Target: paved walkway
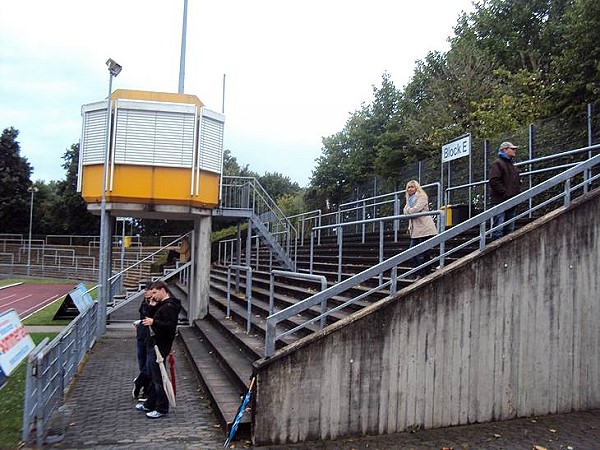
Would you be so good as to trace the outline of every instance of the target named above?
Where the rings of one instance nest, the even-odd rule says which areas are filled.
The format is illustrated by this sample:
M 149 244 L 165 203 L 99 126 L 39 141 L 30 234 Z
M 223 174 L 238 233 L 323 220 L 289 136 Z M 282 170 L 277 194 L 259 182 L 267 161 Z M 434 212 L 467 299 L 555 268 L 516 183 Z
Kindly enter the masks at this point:
M 61 429 L 61 421 L 67 428 L 64 439 L 49 448 L 74 449 L 150 449 L 222 448 L 225 437 L 215 418 L 205 395 L 184 355 L 181 343 L 177 342 L 175 346 L 177 393 L 177 406 L 164 418 L 153 420 L 134 409 L 136 402 L 131 398 L 132 380 L 137 374 L 137 364 L 135 356 L 135 333 L 132 324 L 114 326 L 109 325 L 106 334 L 94 347 L 63 408 L 63 417 L 58 417 L 55 422 Z
M 221 449 L 226 436 L 213 415 L 203 388 L 197 381 L 190 364 L 185 358 L 181 342 L 176 342 L 177 397 L 178 405 L 167 417 L 156 420 L 147 419 L 144 414 L 134 410 L 135 403 L 131 397 L 132 380 L 136 373 L 134 329 L 130 324 L 109 325 L 107 333 L 94 347 L 63 408 L 63 415 L 58 422 L 60 430 L 66 428 L 64 440 L 46 448 L 74 449 Z M 329 450 L 353 449 L 358 450 L 427 449 L 533 449 L 535 445 L 547 449 L 575 450 L 600 449 L 600 410 L 593 411 L 456 427 L 382 436 L 345 439 L 333 442 L 314 442 L 307 444 L 259 448 L 298 450 L 314 449 Z M 251 448 L 248 441 L 235 441 L 235 448 Z

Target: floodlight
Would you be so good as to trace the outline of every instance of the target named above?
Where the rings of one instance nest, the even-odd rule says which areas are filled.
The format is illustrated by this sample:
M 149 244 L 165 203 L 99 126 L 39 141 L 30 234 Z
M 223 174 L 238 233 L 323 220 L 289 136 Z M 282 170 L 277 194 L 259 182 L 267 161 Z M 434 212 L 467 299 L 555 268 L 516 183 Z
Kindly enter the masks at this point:
M 106 61 L 106 64 L 111 75 L 116 77 L 121 71 L 123 67 L 110 58 Z

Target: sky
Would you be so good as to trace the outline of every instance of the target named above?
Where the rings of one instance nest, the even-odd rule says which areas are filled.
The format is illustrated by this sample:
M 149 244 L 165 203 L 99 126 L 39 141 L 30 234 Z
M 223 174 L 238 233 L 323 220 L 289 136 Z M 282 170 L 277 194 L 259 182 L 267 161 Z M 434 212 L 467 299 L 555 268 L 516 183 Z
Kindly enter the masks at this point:
M 398 89 L 409 83 L 417 60 L 424 59 L 429 51 L 446 51 L 460 12 L 472 12 L 471 0 L 305 0 L 301 2 L 293 0 L 188 0 L 187 42 L 184 93 L 196 95 L 209 109 L 226 114 L 224 145 L 241 164 L 260 174 L 278 172 L 303 187 L 308 185 L 317 158 L 322 154 L 322 138 L 342 131 L 351 114 L 372 101 L 373 87 L 381 86 L 382 75 L 387 72 Z M 113 89 L 134 89 L 163 92 L 178 92 L 184 0 L 1 0 L 0 9 L 0 128 L 17 128 L 21 153 L 33 166 L 32 180 L 63 180 L 62 155 L 81 138 L 81 105 L 107 99 L 109 74 L 105 62 L 110 57 L 124 68 L 113 81 Z

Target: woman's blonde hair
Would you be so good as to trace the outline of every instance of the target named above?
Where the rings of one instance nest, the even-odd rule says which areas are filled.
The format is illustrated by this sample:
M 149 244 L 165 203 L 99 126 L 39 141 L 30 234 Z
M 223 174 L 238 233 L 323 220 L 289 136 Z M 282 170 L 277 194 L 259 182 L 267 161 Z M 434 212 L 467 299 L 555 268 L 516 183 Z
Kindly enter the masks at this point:
M 405 194 L 407 202 L 409 197 L 408 191 L 408 187 L 413 186 L 416 188 L 416 193 L 419 194 L 426 194 L 422 187 L 420 185 L 418 181 L 414 180 L 411 180 L 407 182 L 406 187 L 406 192 Z

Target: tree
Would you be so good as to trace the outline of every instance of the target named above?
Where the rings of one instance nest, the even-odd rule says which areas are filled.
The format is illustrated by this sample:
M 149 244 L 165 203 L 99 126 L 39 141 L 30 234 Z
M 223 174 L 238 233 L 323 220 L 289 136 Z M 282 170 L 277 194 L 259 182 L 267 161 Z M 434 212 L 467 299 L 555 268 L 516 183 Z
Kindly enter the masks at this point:
M 58 186 L 60 182 L 55 181 L 51 181 L 47 184 L 41 181 L 34 182 L 34 188 L 37 189 L 34 198 L 33 223 L 33 233 L 45 235 L 52 234 L 64 234 L 61 225 L 61 219 L 59 210 L 62 200 L 58 193 Z
M 223 176 L 228 176 L 257 177 L 256 173 L 250 170 L 248 165 L 240 166 L 236 158 L 232 156 L 231 151 L 227 149 L 224 151 L 223 158 Z
M 275 172 L 271 173 L 267 172 L 263 176 L 256 177 L 261 185 L 271 197 L 273 199 L 277 201 L 281 196 L 294 195 L 300 191 L 300 187 L 296 182 L 292 182 L 290 178 L 279 173 Z
M 66 178 L 56 184 L 56 202 L 52 210 L 54 213 L 53 218 L 48 221 L 54 223 L 54 233 L 61 234 L 98 235 L 99 231 L 100 218 L 90 213 L 87 209 L 87 205 L 77 190 L 77 176 L 79 156 L 79 144 L 77 143 L 66 150 L 62 158 L 64 162 L 62 166 L 66 171 Z
M 308 211 L 304 202 L 304 193 L 301 189 L 301 191 L 295 194 L 286 194 L 279 197 L 277 201 L 278 206 L 286 217 L 297 215 Z
M 4 130 L 0 138 L 0 221 L 3 233 L 20 233 L 24 234 L 28 231 L 30 204 L 30 194 L 27 189 L 31 187 L 30 178 L 32 169 L 28 161 L 25 157 L 20 156 L 20 146 L 17 140 L 19 131 L 11 127 Z
M 600 91 L 600 3 L 596 0 L 575 0 L 571 7 L 567 9 L 561 21 L 560 28 L 560 34 L 561 44 L 552 59 L 552 98 L 555 102 L 556 113 L 564 111 L 569 115 L 574 115 L 585 109 L 588 103 L 597 101 Z
M 336 208 L 339 203 L 351 189 L 346 177 L 347 156 L 345 150 L 347 147 L 344 133 L 341 132 L 329 137 L 323 138 L 322 154 L 317 160 L 316 166 L 313 170 L 309 187 L 307 190 L 305 198 L 310 209 L 321 209 L 325 211 Z

